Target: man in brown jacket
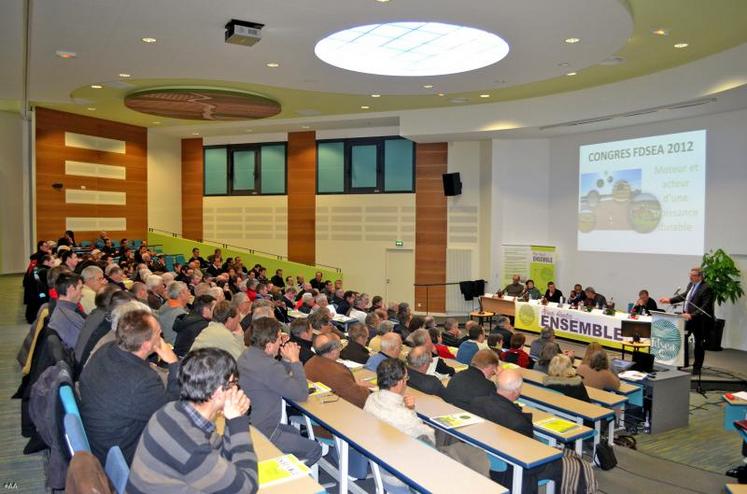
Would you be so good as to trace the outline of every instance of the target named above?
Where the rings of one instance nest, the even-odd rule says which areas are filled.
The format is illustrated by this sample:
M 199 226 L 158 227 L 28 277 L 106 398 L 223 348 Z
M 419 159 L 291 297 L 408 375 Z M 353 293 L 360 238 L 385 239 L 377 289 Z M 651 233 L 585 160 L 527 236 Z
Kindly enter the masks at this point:
M 314 341 L 314 348 L 316 355 L 306 362 L 304 366 L 304 371 L 308 380 L 321 383 L 329 387 L 336 395 L 362 409 L 369 394 L 369 388 L 356 380 L 351 371 L 344 365 L 335 361 L 340 357 L 341 343 L 337 336 L 333 334 L 319 334 Z

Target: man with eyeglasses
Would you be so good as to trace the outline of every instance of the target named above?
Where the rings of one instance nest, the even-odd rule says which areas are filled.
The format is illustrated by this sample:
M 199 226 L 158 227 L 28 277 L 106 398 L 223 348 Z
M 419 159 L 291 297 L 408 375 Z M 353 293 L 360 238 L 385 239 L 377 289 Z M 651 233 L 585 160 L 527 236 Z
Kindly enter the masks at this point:
M 143 433 L 134 458 L 126 489 L 128 493 L 222 492 L 227 493 L 255 493 L 258 487 L 257 459 L 251 439 L 248 412 L 250 400 L 238 386 L 238 367 L 232 356 L 223 350 L 212 348 L 202 348 L 191 352 L 183 359 L 179 374 L 181 400 L 167 404 L 153 415 Z M 223 438 L 216 434 L 214 421 L 221 413 L 226 420 Z

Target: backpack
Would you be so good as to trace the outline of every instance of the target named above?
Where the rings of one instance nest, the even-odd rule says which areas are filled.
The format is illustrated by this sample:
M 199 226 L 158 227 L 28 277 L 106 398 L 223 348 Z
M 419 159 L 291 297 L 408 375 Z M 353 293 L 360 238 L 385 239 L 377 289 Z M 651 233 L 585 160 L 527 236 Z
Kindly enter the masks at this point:
M 592 465 L 580 457 L 572 450 L 564 448 L 562 460 L 562 480 L 560 488 L 560 494 L 595 494 L 598 490 L 598 485 Z
M 594 464 L 598 466 L 605 471 L 613 469 L 617 464 L 617 460 L 614 451 L 610 445 L 604 442 L 600 442 L 597 446 L 594 460 Z

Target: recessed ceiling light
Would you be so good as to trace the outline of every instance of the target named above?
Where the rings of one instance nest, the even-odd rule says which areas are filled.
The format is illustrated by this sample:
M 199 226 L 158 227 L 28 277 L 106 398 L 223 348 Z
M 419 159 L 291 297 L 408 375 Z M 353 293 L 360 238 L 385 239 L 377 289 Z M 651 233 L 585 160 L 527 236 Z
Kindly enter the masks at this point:
M 690 45 L 687 43 L 681 42 L 683 43 L 678 43 L 674 44 L 674 47 L 679 49 L 688 47 Z
M 155 125 L 159 125 L 162 123 L 159 121 L 153 121 L 152 124 Z
M 422 86 L 424 87 L 422 88 L 429 89 L 430 89 L 434 87 L 432 84 L 427 84 Z
M 279 65 L 278 63 L 270 62 L 272 63 L 268 63 L 265 65 L 269 68 L 275 68 L 279 67 Z
M 577 74 L 577 72 L 570 72 L 566 73 L 566 76 L 576 76 Z
M 97 109 L 94 107 L 88 107 L 87 110 L 90 111 L 94 111 Z
M 581 41 L 580 38 L 574 37 L 570 37 L 563 40 L 568 44 L 575 44 Z
M 56 56 L 57 56 L 64 59 L 71 59 L 77 57 L 77 53 L 72 51 L 58 50 L 56 52 Z
M 89 86 L 93 89 L 100 89 L 104 86 L 97 84 L 93 84 Z
M 376 0 L 377 2 L 382 3 L 387 3 L 391 0 Z
M 310 129 L 310 126 L 308 125 L 302 125 L 301 128 L 304 129 Z
M 490 98 L 491 95 L 489 94 L 480 94 L 480 98 Z
M 192 135 L 194 136 L 198 136 L 201 134 L 198 132 L 193 132 Z
M 362 105 L 360 108 L 364 110 L 366 110 L 370 109 L 370 106 L 366 105 Z
M 379 94 L 371 94 L 371 97 L 374 98 L 379 98 L 382 96 Z
M 121 78 L 130 78 L 131 76 L 131 74 L 127 73 L 120 73 L 117 75 Z
M 328 64 L 351 71 L 370 74 L 393 76 L 418 76 L 423 77 L 467 72 L 491 65 L 503 59 L 509 53 L 509 45 L 497 34 L 470 27 L 434 22 L 394 22 L 390 23 L 358 26 L 331 34 L 318 42 L 314 49 L 316 56 Z
M 571 64 L 567 62 L 563 62 L 561 63 L 557 63 L 558 67 L 567 67 Z
M 153 37 L 142 37 L 141 40 L 142 42 L 151 44 L 152 43 L 156 43 L 157 41 L 157 39 Z
M 652 34 L 659 36 L 668 36 L 669 32 L 668 30 L 662 28 L 659 28 L 652 30 Z
M 437 96 L 441 97 L 445 96 L 445 93 L 438 93 Z

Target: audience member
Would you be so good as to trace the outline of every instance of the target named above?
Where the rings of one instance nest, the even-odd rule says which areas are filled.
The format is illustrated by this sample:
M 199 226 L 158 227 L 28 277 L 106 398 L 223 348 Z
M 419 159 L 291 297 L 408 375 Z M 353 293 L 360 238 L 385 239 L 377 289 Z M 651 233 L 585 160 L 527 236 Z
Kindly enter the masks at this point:
M 571 358 L 563 354 L 557 354 L 551 361 L 548 368 L 548 373 L 544 380 L 545 386 L 569 396 L 587 402 L 591 402 L 582 379 L 582 378 L 576 374 Z
M 501 360 L 518 365 L 523 368 L 532 368 L 533 362 L 528 354 L 523 349 L 526 338 L 524 334 L 520 333 L 514 333 L 511 338 L 510 349 L 501 353 Z
M 578 367 L 576 371 L 578 375 L 582 377 L 584 385 L 599 389 L 615 391 L 619 389 L 620 385 L 620 379 L 609 369 L 609 359 L 607 354 L 599 343 L 593 342 L 588 346 L 582 362 Z
M 58 297 L 54 308 L 52 311 L 47 325 L 56 332 L 63 344 L 69 349 L 74 349 L 85 320 L 85 315 L 80 308 L 79 304 L 81 297 L 82 283 L 79 275 L 69 272 L 62 272 L 57 277 L 54 286 Z
M 166 301 L 166 286 L 162 277 L 162 276 L 152 274 L 146 277 L 145 282 L 148 293 L 147 298 L 149 306 L 155 311 L 159 310 L 163 306 Z
M 290 325 L 290 340 L 298 345 L 299 349 L 299 358 L 303 365 L 304 365 L 315 355 L 312 349 L 313 333 L 312 328 L 308 319 L 299 318 L 293 320 Z
M 215 305 L 212 312 L 212 317 L 209 323 L 196 337 L 190 351 L 202 348 L 217 348 L 228 352 L 234 359 L 238 359 L 245 349 L 244 342 L 244 333 L 240 325 L 239 315 L 235 308 L 231 306 L 230 302 L 224 300 Z
M 439 357 L 447 359 L 455 359 L 455 355 L 451 351 L 448 346 L 444 345 L 441 331 L 436 328 L 429 328 L 428 330 L 430 338 L 435 350 Z
M 442 335 L 443 344 L 449 347 L 457 348 L 465 341 L 469 339 L 469 336 L 463 336 L 459 328 L 459 324 L 457 320 L 453 318 L 449 318 L 445 320 L 444 331 Z
M 174 281 L 168 285 L 166 292 L 168 298 L 164 304 L 158 309 L 157 313 L 164 339 L 168 343 L 174 345 L 176 338 L 176 334 L 173 329 L 174 323 L 177 318 L 188 313 L 186 307 L 189 302 L 191 295 L 187 286 L 184 282 L 178 281 Z
M 212 317 L 213 309 L 216 302 L 215 298 L 209 295 L 200 295 L 195 298 L 192 309 L 188 314 L 177 317 L 174 322 L 173 329 L 176 335 L 174 346 L 174 351 L 178 356 L 182 356 L 186 355 L 197 337 L 204 328 L 207 327 Z
M 131 311 L 118 320 L 115 330 L 116 342 L 105 345 L 91 357 L 80 377 L 81 415 L 93 453 L 104 465 L 108 450 L 115 445 L 120 447 L 129 465 L 132 461 L 140 435 L 153 413 L 169 401 L 178 398 L 178 384 L 177 380 L 178 358 L 171 349 L 162 339 L 158 321 L 151 313 L 144 311 Z M 168 375 L 166 389 L 162 378 L 150 366 L 147 359 L 154 352 L 168 365 Z
M 75 350 L 76 361 L 80 361 L 84 349 L 93 333 L 103 324 L 106 328 L 106 333 L 110 328 L 110 321 L 107 320 L 108 310 L 112 297 L 117 292 L 121 290 L 115 285 L 106 285 L 96 294 L 95 301 L 95 308 L 85 319 L 77 340 L 74 350 Z
M 402 348 L 402 340 L 399 334 L 392 332 L 381 335 L 380 346 L 380 352 L 371 355 L 365 365 L 368 370 L 375 372 L 382 361 L 389 359 L 399 359 Z
M 368 338 L 368 330 L 365 325 L 358 323 L 353 323 L 348 330 L 348 342 L 344 349 L 343 348 L 340 355 L 342 359 L 348 360 L 365 365 L 370 357 L 370 353 L 366 345 Z
M 114 313 L 117 308 L 134 300 L 134 298 L 129 292 L 116 289 L 116 285 L 110 285 L 114 290 L 111 295 L 107 295 L 108 290 L 103 290 L 97 296 L 97 301 L 103 301 L 108 298 L 108 304 L 106 305 L 104 318 L 100 321 L 98 325 L 89 332 L 87 325 L 88 321 L 93 315 L 88 317 L 77 343 L 75 351 L 76 359 L 76 374 L 79 375 L 93 352 L 100 342 L 109 335 L 108 341 L 114 341 L 115 337 L 114 331 L 115 327 L 113 324 L 114 318 Z
M 485 339 L 485 334 L 483 328 L 477 324 L 470 326 L 468 333 L 469 339 L 460 345 L 456 356 L 456 360 L 464 364 L 470 364 L 474 355 L 480 350 L 480 344 L 484 343 Z
M 540 355 L 533 368 L 533 369 L 541 372 L 545 374 L 548 374 L 549 365 L 552 360 L 556 355 L 560 354 L 560 347 L 556 344 L 546 345 L 542 348 Z
M 409 380 L 409 385 L 413 388 L 424 393 L 432 395 L 436 395 L 443 398 L 445 395 L 446 389 L 443 385 L 440 379 L 435 376 L 427 374 L 433 360 L 432 354 L 423 346 L 414 348 L 407 354 L 406 361 L 408 366 Z
M 361 384 L 355 379 L 351 370 L 336 360 L 340 357 L 341 342 L 336 335 L 318 335 L 314 342 L 314 348 L 316 355 L 309 360 L 304 366 L 307 379 L 313 382 L 320 382 L 330 388 L 336 395 L 362 409 L 369 395 L 369 387 Z
M 385 320 L 380 322 L 377 330 L 377 334 L 369 341 L 367 345 L 371 352 L 376 353 L 380 352 L 381 348 L 380 345 L 382 336 L 388 333 L 393 332 L 394 327 L 394 323 L 389 320 Z
M 495 385 L 492 379 L 499 371 L 500 361 L 497 354 L 491 350 L 486 349 L 477 351 L 472 359 L 470 365 L 466 370 L 459 372 L 451 378 L 448 384 L 445 399 L 456 406 L 463 409 L 468 410 L 473 399 L 479 396 L 494 394 L 496 390 Z
M 521 374 L 516 370 L 505 370 L 496 377 L 497 392 L 473 398 L 469 410 L 486 419 L 530 438 L 534 438 L 532 417 L 531 413 L 524 413 L 521 407 L 514 402 L 520 397 L 523 381 Z M 522 492 L 535 494 L 538 490 L 538 479 L 547 479 L 555 481 L 555 485 L 560 485 L 561 480 L 562 466 L 560 460 L 542 466 L 525 470 L 522 482 Z M 508 488 L 513 490 L 513 468 L 510 464 L 505 472 L 490 471 L 490 477 L 495 481 Z
M 433 361 L 431 368 L 428 373 L 433 374 L 447 375 L 451 376 L 455 374 L 455 369 L 444 362 L 439 356 L 431 340 L 429 332 L 424 328 L 420 328 L 411 333 L 408 337 L 408 344 L 412 347 L 425 347 L 431 354 Z
M 367 341 L 373 339 L 378 333 L 378 329 L 382 320 L 378 314 L 374 310 L 368 313 L 365 319 L 365 325 L 368 331 Z
M 95 301 L 96 295 L 107 283 L 102 269 L 94 265 L 90 265 L 82 270 L 80 275 L 83 283 L 81 294 L 80 304 L 86 314 L 90 314 L 96 307 Z
M 248 415 L 250 400 L 237 385 L 239 376 L 236 361 L 226 352 L 211 347 L 189 353 L 182 363 L 179 373 L 179 381 L 181 385 L 180 400 L 166 405 L 155 413 L 144 430 L 132 464 L 126 491 L 142 493 L 199 492 L 254 493 L 258 490 L 257 460 L 250 433 L 250 423 Z M 221 414 L 225 420 L 223 437 L 216 434 L 214 422 Z
M 500 334 L 502 337 L 502 348 L 507 350 L 510 346 L 511 337 L 513 336 L 514 332 L 509 318 L 505 316 L 498 316 L 496 320 L 496 324 L 491 331 L 491 333 Z
M 282 398 L 298 401 L 305 401 L 308 397 L 308 388 L 303 366 L 299 358 L 299 348 L 297 344 L 286 340 L 281 333 L 281 325 L 276 319 L 262 318 L 253 321 L 251 337 L 251 345 L 241 356 L 238 362 L 240 374 L 240 385 L 252 402 L 251 420 L 253 425 L 284 453 L 293 454 L 309 465 L 315 464 L 321 457 L 322 447 L 314 441 L 302 437 L 294 427 L 288 424 L 280 424 Z M 275 360 L 279 354 L 282 360 Z
M 530 355 L 533 359 L 538 360 L 544 348 L 549 345 L 556 347 L 558 351 L 555 353 L 561 353 L 560 348 L 555 339 L 555 334 L 553 329 L 549 327 L 545 327 L 541 330 L 539 338 L 535 339 L 530 346 Z
M 343 300 L 337 304 L 337 313 L 342 315 L 347 316 L 351 309 L 352 309 L 353 303 L 355 299 L 355 292 L 351 291 L 346 291 L 343 296 Z

